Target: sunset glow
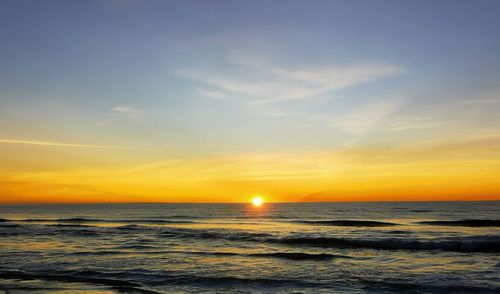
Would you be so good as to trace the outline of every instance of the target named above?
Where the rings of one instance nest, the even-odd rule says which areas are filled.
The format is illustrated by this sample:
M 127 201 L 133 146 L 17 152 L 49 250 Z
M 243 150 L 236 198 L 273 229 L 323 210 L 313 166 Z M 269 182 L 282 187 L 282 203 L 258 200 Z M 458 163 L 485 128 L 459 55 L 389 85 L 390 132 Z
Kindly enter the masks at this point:
M 264 202 L 262 197 L 258 196 L 255 196 L 252 200 L 252 204 L 256 207 L 260 207 Z

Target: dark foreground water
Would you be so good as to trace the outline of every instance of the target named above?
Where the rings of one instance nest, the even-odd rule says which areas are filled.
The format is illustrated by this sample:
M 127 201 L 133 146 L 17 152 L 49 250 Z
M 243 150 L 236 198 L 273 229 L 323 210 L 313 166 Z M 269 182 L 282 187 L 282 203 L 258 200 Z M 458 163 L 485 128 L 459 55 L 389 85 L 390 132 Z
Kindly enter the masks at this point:
M 446 292 L 457 293 L 500 293 L 500 202 L 479 202 L 474 203 L 332 203 L 266 204 L 259 208 L 244 204 L 151 204 L 105 205 L 9 206 L 0 206 L 0 292 L 15 293 L 33 292 L 40 293 L 145 293 L 196 292 L 245 293 L 249 292 L 284 293 L 367 293 L 371 292 L 410 293 Z

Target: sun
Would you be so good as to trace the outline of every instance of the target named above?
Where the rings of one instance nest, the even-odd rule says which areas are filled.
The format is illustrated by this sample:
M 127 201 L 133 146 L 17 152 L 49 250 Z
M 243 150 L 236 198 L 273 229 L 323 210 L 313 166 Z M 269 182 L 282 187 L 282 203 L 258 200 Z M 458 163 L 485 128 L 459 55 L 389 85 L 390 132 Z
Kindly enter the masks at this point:
M 261 206 L 264 202 L 262 197 L 260 196 L 254 196 L 252 200 L 252 204 L 256 207 L 257 207 Z

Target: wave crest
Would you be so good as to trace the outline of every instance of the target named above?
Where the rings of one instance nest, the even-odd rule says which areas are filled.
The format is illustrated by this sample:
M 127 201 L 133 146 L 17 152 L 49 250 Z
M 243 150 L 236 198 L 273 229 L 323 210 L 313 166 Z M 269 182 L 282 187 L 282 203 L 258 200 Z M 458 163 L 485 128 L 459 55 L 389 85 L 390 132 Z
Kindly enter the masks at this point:
M 500 236 L 477 236 L 473 237 L 451 238 L 446 239 L 420 240 L 394 239 L 376 239 L 378 240 L 364 239 L 332 238 L 324 237 L 289 237 L 279 240 L 280 243 L 288 245 L 302 245 L 320 247 L 338 248 L 359 249 L 392 250 L 409 250 L 413 251 L 426 250 L 436 250 L 462 252 L 484 252 L 493 253 L 500 252 Z
M 500 225 L 500 220 L 477 219 L 466 219 L 462 220 L 442 221 L 422 221 L 417 223 L 427 225 L 444 226 L 452 226 L 475 227 L 499 227 Z
M 302 220 L 300 221 L 295 221 L 298 223 L 310 224 L 314 225 L 318 225 L 341 226 L 346 226 L 369 227 L 375 227 L 390 226 L 394 226 L 399 225 L 395 223 L 376 221 L 354 220 L 317 220 L 313 221 L 307 220 Z

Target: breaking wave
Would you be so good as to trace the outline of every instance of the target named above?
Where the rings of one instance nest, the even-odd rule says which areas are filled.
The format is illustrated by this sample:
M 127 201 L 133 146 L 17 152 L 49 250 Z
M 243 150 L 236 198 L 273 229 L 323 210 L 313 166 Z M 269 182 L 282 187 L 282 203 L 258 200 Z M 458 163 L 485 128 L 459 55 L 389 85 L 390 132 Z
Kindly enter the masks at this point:
M 316 225 L 320 225 L 341 226 L 348 226 L 369 227 L 395 226 L 399 224 L 394 223 L 377 221 L 352 220 L 317 220 L 313 221 L 309 220 L 301 220 L 295 222 L 300 223 Z
M 184 220 L 178 219 L 174 220 L 164 219 L 104 219 L 82 218 L 71 218 L 49 219 L 36 219 L 20 219 L 14 220 L 4 219 L 0 219 L 0 222 L 26 222 L 45 223 L 49 222 L 64 223 L 121 223 L 144 224 L 174 224 L 193 223 L 197 222 L 190 220 Z
M 499 227 L 500 225 L 500 220 L 496 220 L 476 219 L 467 219 L 463 220 L 441 221 L 422 221 L 417 223 L 427 225 L 444 226 L 453 226 L 474 227 Z
M 327 237 L 289 237 L 277 240 L 280 243 L 288 245 L 301 245 L 334 248 L 364 249 L 387 250 L 409 250 L 413 251 L 428 250 L 435 250 L 461 252 L 486 252 L 493 253 L 500 252 L 500 236 L 475 236 L 473 237 L 461 237 L 442 239 L 420 240 L 396 239 L 378 239 L 374 240 L 370 239 L 329 238 Z
M 336 259 L 340 258 L 349 259 L 353 257 L 345 255 L 322 253 L 287 252 L 256 253 L 219 252 L 215 251 L 186 251 L 164 250 L 146 250 L 149 249 L 154 249 L 154 247 L 148 246 L 122 246 L 117 249 L 136 249 L 142 251 L 128 251 L 114 250 L 92 251 L 74 252 L 75 255 L 127 255 L 131 254 L 134 255 L 140 254 L 145 255 L 156 255 L 179 254 L 190 255 L 213 256 L 249 257 L 250 258 L 274 258 L 279 259 L 294 260 L 298 261 L 303 260 L 316 260 L 318 261 Z

